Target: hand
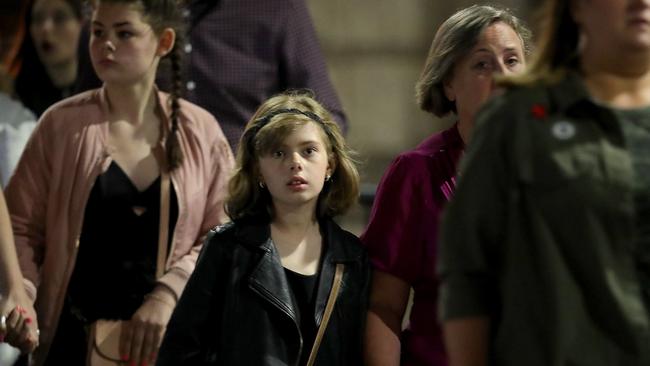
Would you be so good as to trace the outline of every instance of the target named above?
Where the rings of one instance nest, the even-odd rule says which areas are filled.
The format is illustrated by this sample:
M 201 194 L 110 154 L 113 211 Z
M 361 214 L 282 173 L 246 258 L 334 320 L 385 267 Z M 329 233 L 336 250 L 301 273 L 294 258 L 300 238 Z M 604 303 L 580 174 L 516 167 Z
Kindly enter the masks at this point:
M 0 340 L 8 342 L 11 345 L 18 348 L 24 353 L 31 353 L 38 345 L 38 327 L 36 314 L 30 300 L 24 292 L 16 291 L 10 291 L 8 295 L 0 298 L 0 316 L 4 317 L 4 325 L 0 320 Z
M 25 294 L 21 295 L 17 293 L 11 293 L 0 300 L 0 316 L 4 317 L 4 323 L 0 318 L 0 339 L 19 349 L 24 353 L 31 353 L 38 345 L 38 327 L 36 314 L 27 297 Z
M 129 366 L 146 366 L 154 363 L 165 330 L 174 309 L 175 303 L 175 298 L 168 290 L 155 290 L 152 294 L 147 297 L 142 305 L 128 322 L 124 322 L 120 343 L 120 353 L 124 361 L 130 361 Z

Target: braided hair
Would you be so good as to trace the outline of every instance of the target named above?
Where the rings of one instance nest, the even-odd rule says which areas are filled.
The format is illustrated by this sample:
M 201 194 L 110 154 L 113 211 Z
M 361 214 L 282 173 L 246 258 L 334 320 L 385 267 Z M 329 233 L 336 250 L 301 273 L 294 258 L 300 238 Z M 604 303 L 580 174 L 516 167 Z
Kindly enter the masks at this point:
M 183 161 L 183 156 L 177 133 L 178 129 L 180 106 L 179 102 L 182 92 L 182 51 L 183 37 L 181 33 L 177 31 L 176 41 L 172 50 L 169 55 L 171 63 L 172 76 L 171 103 L 171 113 L 170 117 L 172 124 L 170 134 L 166 140 L 166 145 L 165 147 L 167 155 L 168 167 L 172 170 L 181 165 Z

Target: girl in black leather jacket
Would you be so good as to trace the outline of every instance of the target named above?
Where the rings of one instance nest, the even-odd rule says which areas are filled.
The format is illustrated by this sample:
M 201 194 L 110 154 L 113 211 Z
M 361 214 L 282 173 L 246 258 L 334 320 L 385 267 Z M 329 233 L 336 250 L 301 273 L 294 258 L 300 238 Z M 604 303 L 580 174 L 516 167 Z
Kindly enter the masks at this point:
M 367 305 L 370 270 L 366 254 L 355 236 L 341 229 L 331 218 L 342 213 L 354 203 L 358 195 L 359 176 L 337 125 L 328 112 L 308 94 L 288 93 L 271 98 L 260 107 L 247 126 L 239 146 L 236 173 L 230 182 L 227 212 L 233 222 L 210 232 L 196 267 L 172 316 L 156 365 L 355 365 L 362 365 L 362 338 Z M 328 323 L 326 308 L 330 295 L 334 300 Z M 336 289 L 336 273 L 342 274 L 340 289 Z M 317 341 L 320 326 L 324 329 L 321 342 Z

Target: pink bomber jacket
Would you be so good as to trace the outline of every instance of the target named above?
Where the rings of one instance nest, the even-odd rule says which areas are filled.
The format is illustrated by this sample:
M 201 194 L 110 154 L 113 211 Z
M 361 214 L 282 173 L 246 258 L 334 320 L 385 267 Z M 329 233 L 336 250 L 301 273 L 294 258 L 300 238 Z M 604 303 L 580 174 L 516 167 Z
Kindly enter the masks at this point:
M 36 365 L 43 364 L 55 333 L 69 280 L 75 265 L 86 202 L 97 177 L 110 166 L 112 148 L 107 142 L 109 124 L 107 120 L 108 104 L 104 89 L 100 88 L 71 97 L 54 105 L 43 114 L 5 190 L 20 264 L 28 293 L 35 302 L 40 331 L 40 345 L 33 357 Z M 179 212 L 165 274 L 158 281 L 179 296 L 194 268 L 204 235 L 212 228 L 223 223 L 225 218 L 223 206 L 234 161 L 230 147 L 214 117 L 203 109 L 181 99 L 178 136 L 184 157 L 182 165 L 170 173 L 171 180 L 177 196 Z M 169 95 L 157 91 L 157 112 L 169 117 Z M 161 141 L 162 146 L 170 128 L 170 120 L 163 116 L 164 126 Z

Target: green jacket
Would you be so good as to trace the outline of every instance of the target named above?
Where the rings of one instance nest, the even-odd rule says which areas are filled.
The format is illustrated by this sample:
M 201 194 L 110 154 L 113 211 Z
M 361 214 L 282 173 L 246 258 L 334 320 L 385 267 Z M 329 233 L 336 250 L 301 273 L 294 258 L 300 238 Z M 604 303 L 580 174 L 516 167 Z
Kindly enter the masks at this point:
M 492 365 L 506 366 L 650 366 L 649 313 L 642 300 L 636 262 L 649 248 L 634 248 L 635 218 L 632 185 L 633 173 L 631 159 L 625 148 L 621 129 L 612 111 L 592 103 L 578 75 L 570 74 L 556 85 L 513 89 L 489 103 L 478 117 L 477 126 L 462 165 L 456 193 L 443 219 L 439 269 L 441 281 L 441 320 L 485 315 L 491 319 L 490 357 Z

